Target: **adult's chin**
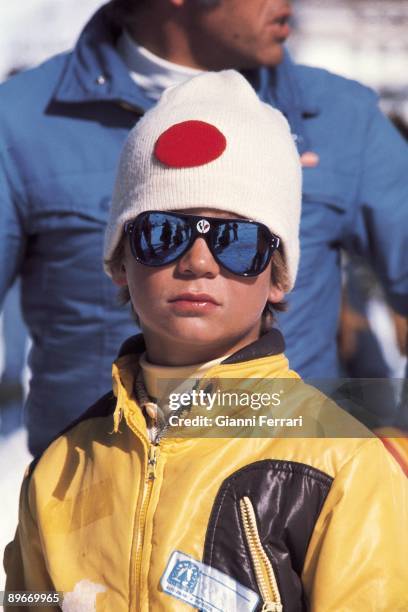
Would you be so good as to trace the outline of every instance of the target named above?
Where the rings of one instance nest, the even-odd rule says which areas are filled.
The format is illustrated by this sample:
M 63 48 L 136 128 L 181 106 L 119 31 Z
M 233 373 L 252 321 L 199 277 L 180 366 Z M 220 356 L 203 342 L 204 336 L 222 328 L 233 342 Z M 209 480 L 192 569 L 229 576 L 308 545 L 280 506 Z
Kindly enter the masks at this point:
M 284 55 L 284 48 L 283 43 L 277 42 L 272 44 L 268 47 L 265 50 L 258 58 L 259 65 L 270 67 L 274 67 L 278 65 L 283 61 Z

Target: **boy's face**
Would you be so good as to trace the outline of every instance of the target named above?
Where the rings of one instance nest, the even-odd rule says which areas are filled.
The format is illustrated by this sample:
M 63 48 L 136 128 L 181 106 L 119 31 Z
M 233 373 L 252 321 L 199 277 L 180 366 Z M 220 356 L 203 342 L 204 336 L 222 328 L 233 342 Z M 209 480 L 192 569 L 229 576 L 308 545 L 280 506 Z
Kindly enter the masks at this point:
M 235 275 L 222 268 L 214 259 L 204 239 L 198 238 L 190 249 L 177 261 L 162 267 L 151 267 L 138 263 L 132 255 L 127 242 L 122 269 L 113 276 L 116 284 L 128 286 L 133 307 L 139 318 L 145 338 L 148 356 L 151 362 L 164 365 L 184 365 L 208 361 L 234 352 L 259 337 L 263 310 L 267 301 L 280 302 L 284 294 L 282 290 L 271 283 L 271 264 L 258 276 L 249 278 Z M 212 209 L 187 209 L 180 212 L 206 216 L 229 218 L 241 218 L 230 213 Z

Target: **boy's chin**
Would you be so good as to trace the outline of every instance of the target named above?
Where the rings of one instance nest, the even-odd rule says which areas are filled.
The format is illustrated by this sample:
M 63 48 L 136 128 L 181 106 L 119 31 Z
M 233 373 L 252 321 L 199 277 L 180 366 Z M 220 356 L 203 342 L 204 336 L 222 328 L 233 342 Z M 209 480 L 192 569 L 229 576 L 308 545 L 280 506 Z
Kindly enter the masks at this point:
M 215 325 L 203 317 L 181 317 L 176 321 L 172 322 L 166 330 L 168 335 L 176 342 L 196 345 L 198 343 L 205 344 L 215 342 L 223 335 L 221 333 L 217 333 Z
M 253 336 L 247 342 L 253 341 L 254 336 L 259 337 L 259 330 L 255 330 L 256 324 L 253 328 L 231 327 L 215 322 L 206 317 L 182 317 L 175 320 L 169 321 L 163 335 L 176 345 L 184 345 L 187 351 L 190 345 L 195 353 L 198 346 L 212 348 L 218 352 L 220 347 L 234 346 L 239 341 L 246 336 Z

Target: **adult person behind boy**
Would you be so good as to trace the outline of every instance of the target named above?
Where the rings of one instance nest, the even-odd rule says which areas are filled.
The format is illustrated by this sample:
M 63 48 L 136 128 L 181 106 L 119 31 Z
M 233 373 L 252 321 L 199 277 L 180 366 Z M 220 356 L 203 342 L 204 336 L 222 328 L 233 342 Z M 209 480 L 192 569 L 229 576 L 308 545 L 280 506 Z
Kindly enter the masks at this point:
M 67 596 L 62 609 L 85 609 L 127 611 L 203 609 L 241 612 L 245 610 L 350 612 L 404 610 L 408 604 L 406 555 L 408 482 L 381 442 L 327 399 L 320 410 L 322 395 L 300 381 L 283 354 L 283 339 L 276 328 L 261 337 L 262 317 L 268 304 L 273 308 L 294 285 L 298 265 L 301 180 L 299 158 L 284 117 L 260 101 L 246 80 L 234 70 L 202 75 L 167 91 L 130 133 L 121 157 L 105 244 L 105 271 L 129 293 L 144 335 L 129 339 L 113 368 L 114 394 L 108 393 L 34 461 L 23 485 L 18 532 L 5 554 L 6 591 L 61 591 Z M 254 439 L 250 432 L 210 438 L 187 428 L 187 440 L 173 435 L 168 421 L 167 400 L 158 407 L 156 390 L 162 379 L 173 379 L 173 387 L 199 391 L 235 378 L 236 390 L 287 389 L 280 415 L 303 415 L 306 427 L 294 438 L 283 428 Z M 345 423 L 353 437 L 324 438 L 316 433 L 324 421 L 331 427 L 334 421 Z M 181 243 L 167 242 L 161 235 L 166 221 L 173 237 L 182 228 Z M 224 229 L 236 222 L 237 241 L 221 241 Z M 175 416 L 195 416 L 196 408 L 185 405 Z M 165 421 L 157 418 L 162 407 Z
M 302 256 L 297 286 L 290 299 L 290 308 L 280 319 L 293 365 L 304 376 L 317 378 L 337 375 L 336 337 L 341 290 L 338 246 L 363 253 L 381 277 L 391 303 L 398 312 L 405 313 L 408 291 L 406 238 L 408 187 L 406 179 L 407 147 L 378 110 L 374 93 L 359 85 L 317 69 L 294 65 L 282 46 L 289 32 L 290 3 L 284 0 L 150 0 L 118 0 L 100 9 L 85 28 L 73 52 L 55 57 L 38 68 L 13 78 L 0 89 L 0 168 L 1 254 L 0 297 L 18 274 L 22 276 L 23 311 L 33 342 L 30 360 L 32 379 L 26 408 L 30 450 L 36 454 L 48 440 L 108 386 L 107 372 L 116 347 L 132 328 L 128 314 L 117 308 L 114 292 L 102 276 L 96 255 L 101 252 L 110 194 L 119 151 L 128 131 L 143 112 L 153 105 L 165 87 L 173 85 L 201 71 L 236 67 L 244 70 L 260 97 L 286 114 L 305 167 L 301 232 Z

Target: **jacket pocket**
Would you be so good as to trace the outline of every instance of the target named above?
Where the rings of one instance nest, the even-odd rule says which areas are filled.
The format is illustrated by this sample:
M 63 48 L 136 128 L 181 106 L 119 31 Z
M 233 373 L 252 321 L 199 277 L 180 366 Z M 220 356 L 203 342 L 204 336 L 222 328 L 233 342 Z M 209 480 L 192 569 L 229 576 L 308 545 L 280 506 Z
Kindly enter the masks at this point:
M 354 176 L 343 174 L 338 171 L 334 171 L 330 164 L 325 164 L 321 162 L 317 168 L 303 170 L 302 191 L 303 200 L 322 204 L 340 212 L 345 212 L 348 208 L 351 195 L 355 189 L 355 183 Z
M 247 545 L 250 553 L 251 560 L 257 583 L 263 602 L 262 612 L 283 612 L 283 608 L 277 582 L 272 564 L 262 544 L 259 534 L 255 512 L 253 506 L 249 497 L 245 496 L 239 501 L 242 522 Z
M 59 228 L 68 228 L 86 223 L 104 228 L 107 221 L 114 179 L 114 171 L 63 174 L 47 177 L 42 180 L 36 181 L 27 186 L 27 193 L 30 204 L 29 209 L 30 233 L 39 233 Z
M 352 194 L 355 188 L 353 181 L 348 177 L 333 171 L 330 167 L 321 165 L 314 169 L 305 169 L 303 173 L 301 225 L 300 229 L 301 233 L 302 256 L 305 249 L 317 247 L 331 248 L 331 245 L 340 243 L 347 226 L 351 209 Z M 319 253 L 319 262 L 324 253 Z

